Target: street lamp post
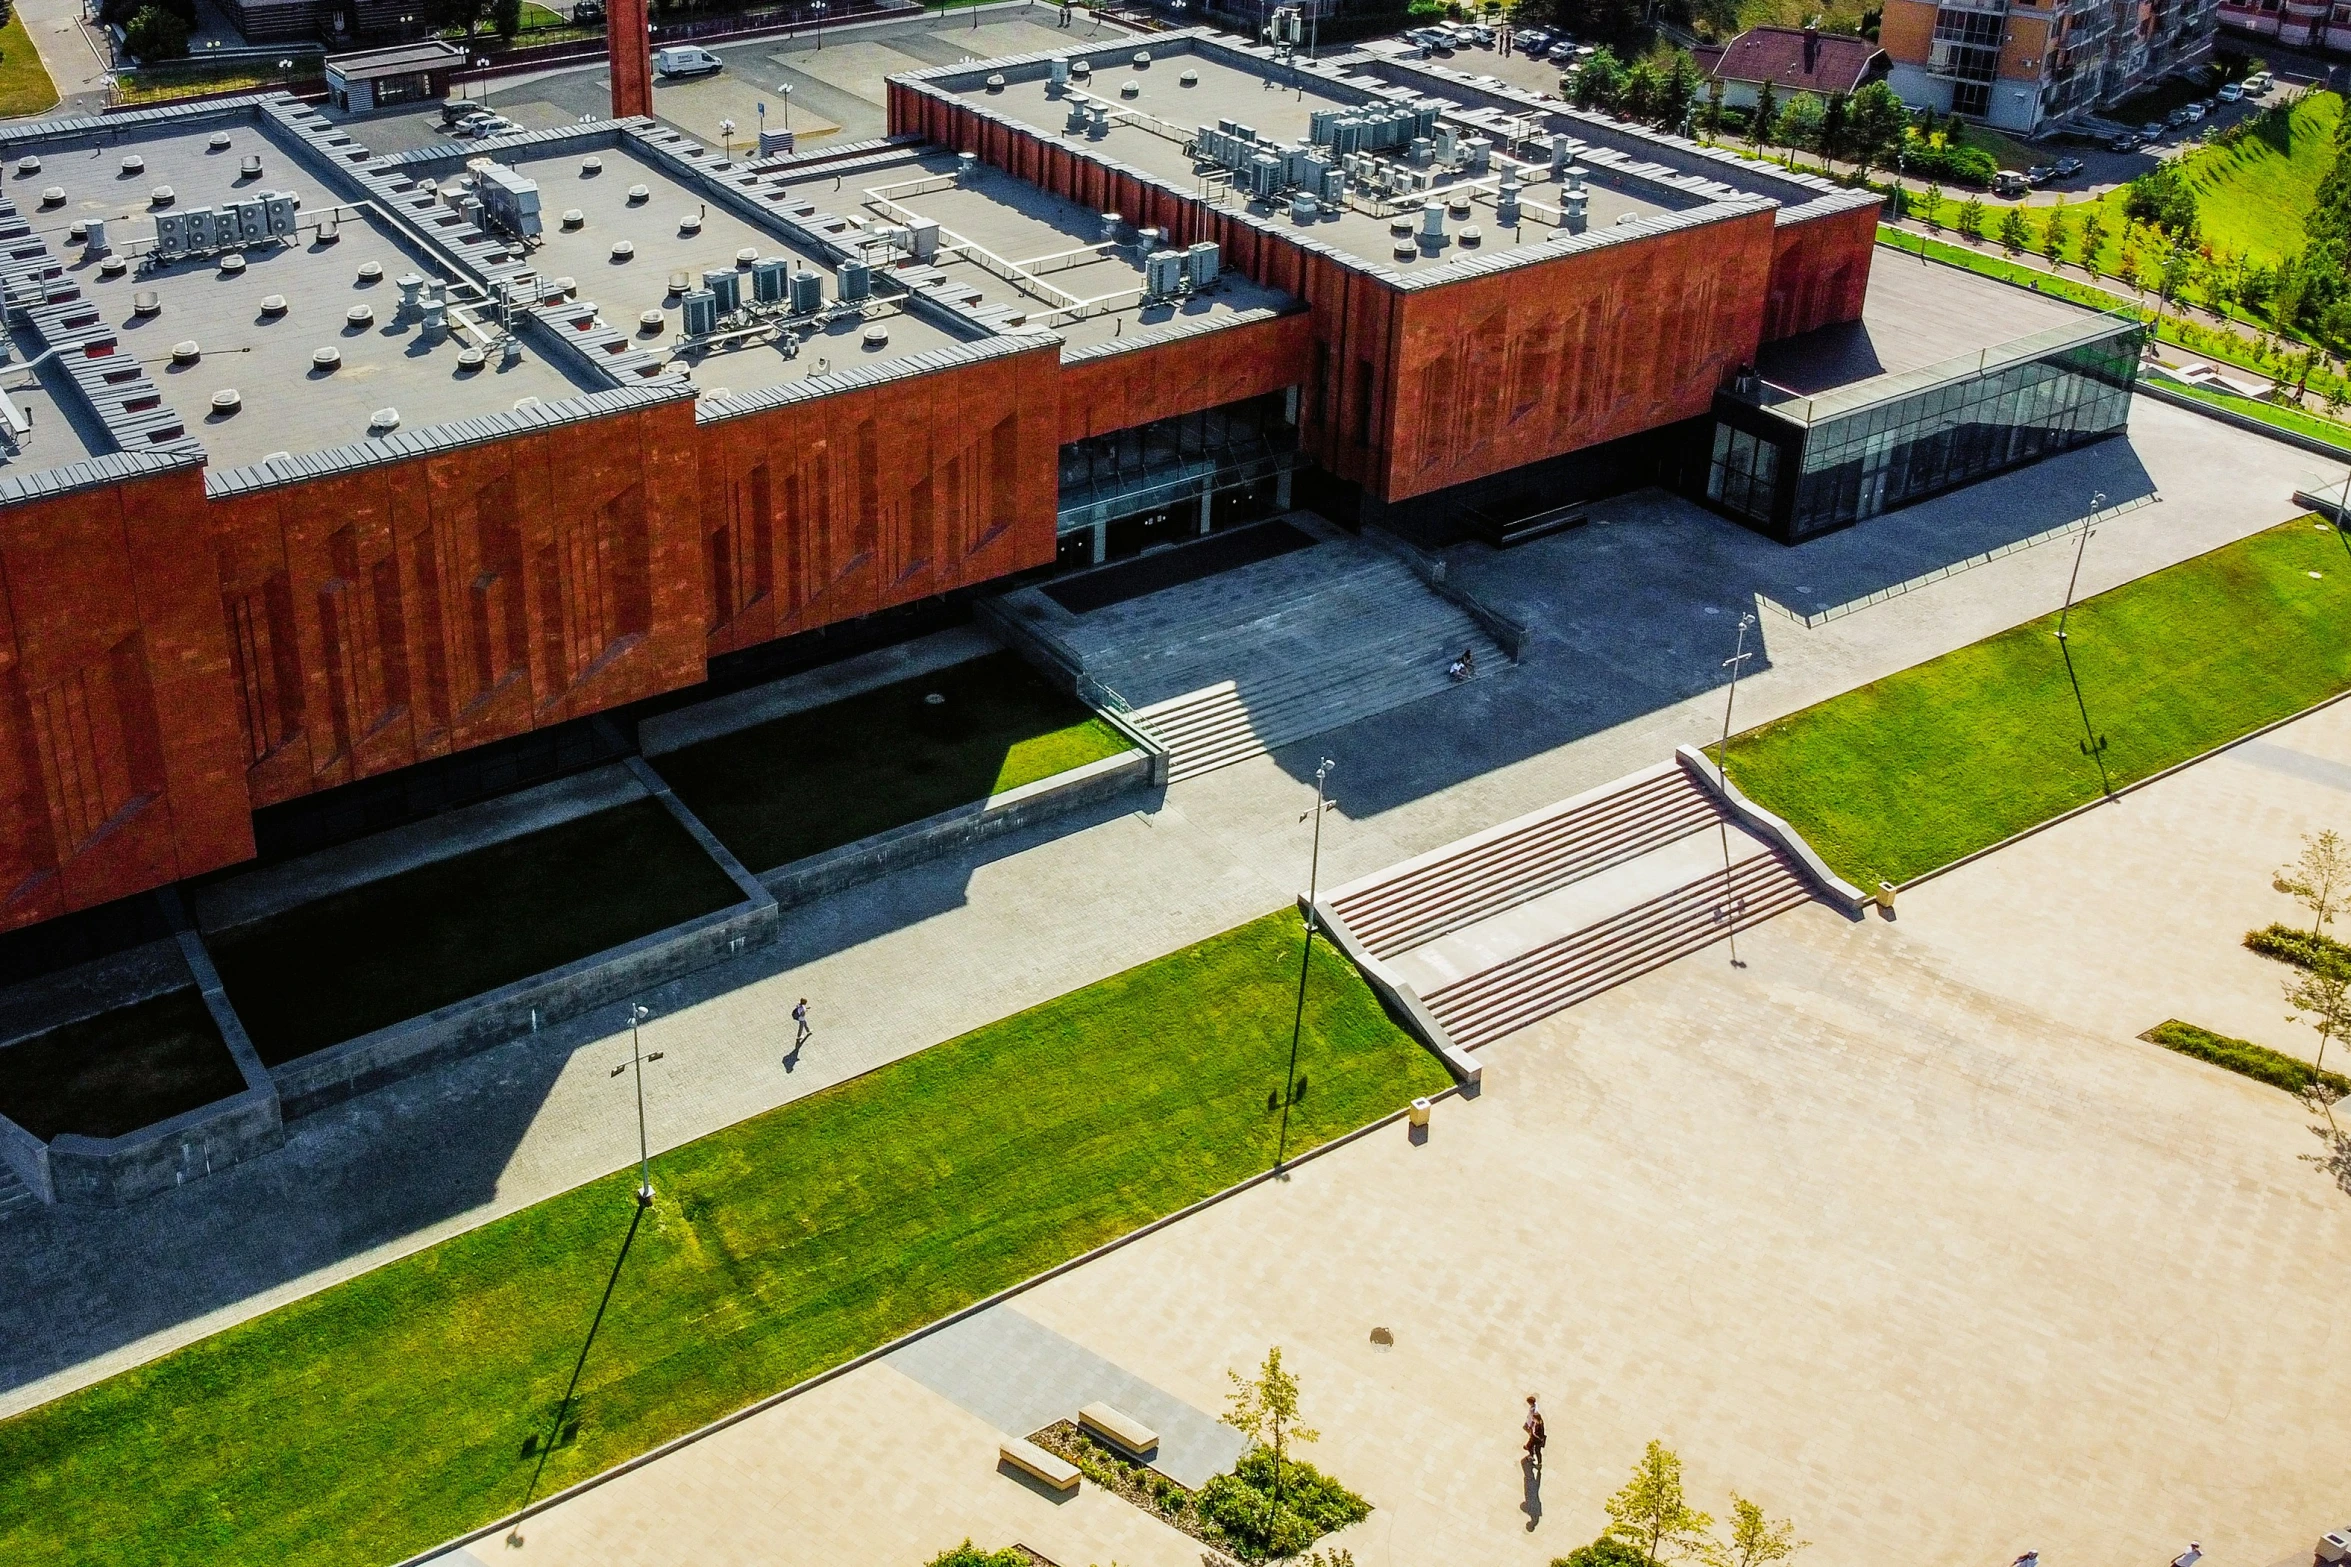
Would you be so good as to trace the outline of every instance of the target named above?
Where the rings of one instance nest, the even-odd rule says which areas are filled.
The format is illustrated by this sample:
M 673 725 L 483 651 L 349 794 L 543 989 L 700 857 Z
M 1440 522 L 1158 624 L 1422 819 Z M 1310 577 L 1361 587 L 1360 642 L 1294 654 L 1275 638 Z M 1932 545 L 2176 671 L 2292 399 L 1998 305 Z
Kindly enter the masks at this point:
M 2096 532 L 2095 521 L 2106 500 L 2105 492 L 2094 492 L 2089 522 L 2085 527 L 2077 546 L 2077 556 L 2072 569 L 2056 636 L 2061 643 L 2067 640 L 2067 622 L 2087 544 Z
M 736 129 L 736 122 L 731 118 L 723 118 L 719 123 L 722 139 L 722 160 L 731 164 L 731 139 Z M 762 118 L 764 113 L 764 103 L 761 106 Z
M 639 1046 L 639 1026 L 651 1016 L 650 1009 L 640 1004 L 631 1004 L 629 1011 L 631 1033 L 632 1063 L 613 1068 L 609 1076 L 616 1077 L 634 1068 L 637 1111 L 640 1135 L 640 1182 L 635 1196 L 639 1207 L 650 1207 L 655 1195 L 649 1176 L 649 1151 L 642 1083 L 643 1066 L 661 1060 L 664 1052 L 641 1054 Z
M 1756 622 L 1753 613 L 1742 613 L 1738 625 L 1738 638 L 1734 655 L 1724 662 L 1731 672 L 1718 759 L 1718 785 L 1726 807 L 1729 797 L 1727 778 L 1727 754 L 1737 685 L 1744 662 L 1750 655 L 1744 647 L 1745 635 Z M 1724 901 L 1721 915 L 1727 922 L 1732 967 L 1743 967 L 1736 954 L 1736 921 L 1742 903 L 1733 897 L 1732 868 L 1727 832 L 1728 809 L 1718 814 L 1718 829 L 1721 841 L 1724 867 Z
M 822 19 L 827 8 L 826 0 L 812 0 L 811 9 L 815 19 L 816 48 L 820 53 L 823 46 L 822 33 Z
M 1293 1035 L 1282 1105 L 1282 1115 L 1275 1168 L 1280 1169 L 1286 1156 L 1286 1138 L 1296 1079 L 1296 1063 L 1302 1031 L 1303 1012 L 1319 889 L 1319 842 L 1322 816 L 1333 802 L 1327 800 L 1325 790 L 1327 778 L 1335 768 L 1335 761 L 1325 756 L 1315 770 L 1316 802 L 1310 814 L 1314 824 L 1310 862 L 1310 880 Z

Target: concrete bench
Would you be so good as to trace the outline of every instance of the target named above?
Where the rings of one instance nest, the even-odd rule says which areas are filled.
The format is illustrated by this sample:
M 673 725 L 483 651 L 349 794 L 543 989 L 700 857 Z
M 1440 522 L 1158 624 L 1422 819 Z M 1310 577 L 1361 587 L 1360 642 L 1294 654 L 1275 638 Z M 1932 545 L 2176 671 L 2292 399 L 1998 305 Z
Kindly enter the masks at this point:
M 1066 1492 L 1075 1490 L 1079 1486 L 1080 1472 L 1075 1465 L 1024 1439 L 1007 1438 L 1000 1445 L 1001 1460 L 1026 1473 L 1054 1489 Z
M 1095 1402 L 1082 1407 L 1077 1420 L 1081 1430 L 1116 1450 L 1137 1459 L 1148 1459 L 1156 1450 L 1159 1440 L 1157 1433 L 1107 1403 Z

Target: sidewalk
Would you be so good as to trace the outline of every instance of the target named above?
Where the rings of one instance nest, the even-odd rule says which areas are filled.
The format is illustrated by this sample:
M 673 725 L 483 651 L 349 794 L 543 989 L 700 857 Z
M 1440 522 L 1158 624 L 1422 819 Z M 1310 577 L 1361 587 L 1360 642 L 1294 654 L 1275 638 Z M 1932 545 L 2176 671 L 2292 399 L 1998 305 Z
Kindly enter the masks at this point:
M 1593 525 L 1499 555 L 1472 545 L 1457 552 L 1454 579 L 1534 626 L 1529 661 L 1483 673 L 1467 687 L 1171 788 L 1056 821 L 786 913 L 776 947 L 654 992 L 646 1046 L 668 1056 L 644 1081 L 655 1149 L 662 1150 L 1225 929 L 1288 902 L 1304 884 L 1315 759 L 1337 758 L 1321 876 L 1331 886 L 1716 739 L 1723 721 L 1721 670 L 1740 613 L 1764 593 L 1782 602 L 1915 576 L 1919 561 L 1962 558 L 2011 518 L 2021 537 L 2084 509 L 2090 491 L 2156 487 L 2167 499 L 2103 523 L 2081 573 L 2085 595 L 2284 519 L 2313 459 L 2181 410 L 2140 400 L 2131 443 L 2107 442 L 1791 551 L 1655 491 L 1603 504 Z M 295 1122 L 282 1151 L 127 1210 L 42 1209 L 0 1226 L 0 1416 L 20 1409 L 634 1161 L 633 1099 L 607 1073 L 628 1051 L 617 1007 Z M 1811 630 L 1767 612 L 1748 642 L 1763 647 L 1737 690 L 1739 727 L 1767 720 L 2056 607 L 2073 551 L 2034 547 Z M 816 1036 L 788 1065 L 791 1006 L 809 996 Z
M 97 113 L 104 106 L 111 77 L 105 58 L 83 19 L 82 0 L 18 0 L 16 8 L 61 99 L 56 107 L 39 114 L 40 119 Z

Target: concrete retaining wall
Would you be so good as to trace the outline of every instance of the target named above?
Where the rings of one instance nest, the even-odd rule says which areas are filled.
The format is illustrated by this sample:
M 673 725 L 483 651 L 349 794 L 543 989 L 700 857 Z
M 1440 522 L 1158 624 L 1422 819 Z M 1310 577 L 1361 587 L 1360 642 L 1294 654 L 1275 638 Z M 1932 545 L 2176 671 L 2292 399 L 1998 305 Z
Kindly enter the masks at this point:
M 1714 796 L 1737 822 L 1781 848 L 1827 900 L 1857 918 L 1875 899 L 1835 874 L 1802 836 L 1785 821 L 1756 804 L 1720 775 L 1711 761 L 1696 748 L 1685 744 L 1676 748 L 1676 759 L 1708 793 Z
M 283 1140 L 278 1095 L 267 1084 L 116 1138 L 98 1139 L 71 1133 L 59 1134 L 46 1150 L 54 1202 L 110 1206 L 124 1204 L 204 1176 L 279 1145 Z
M 1001 644 L 980 629 L 964 625 L 846 659 L 752 689 L 723 696 L 644 720 L 638 727 L 639 746 L 644 756 L 655 757 L 713 738 L 852 697 L 871 690 L 1003 651 Z
M 1482 1090 L 1482 1065 L 1476 1057 L 1456 1043 L 1409 983 L 1397 976 L 1367 950 L 1326 903 L 1312 904 L 1302 894 L 1298 900 L 1301 910 L 1310 911 L 1318 926 L 1390 1008 L 1401 1015 L 1407 1027 L 1442 1063 L 1467 1095 L 1475 1096 Z
M 0 1117 L 0 1160 L 18 1177 L 37 1200 L 47 1203 L 56 1201 L 50 1174 L 48 1145 L 5 1117 Z
M 960 847 L 1151 783 L 1156 769 L 1163 778 L 1166 757 L 1135 749 L 782 866 L 758 878 L 780 907 L 791 907 L 880 877 L 902 867 L 947 854 Z
M 290 1120 L 364 1092 L 415 1075 L 726 960 L 773 937 L 777 914 L 773 900 L 734 906 L 286 1063 L 271 1073 Z

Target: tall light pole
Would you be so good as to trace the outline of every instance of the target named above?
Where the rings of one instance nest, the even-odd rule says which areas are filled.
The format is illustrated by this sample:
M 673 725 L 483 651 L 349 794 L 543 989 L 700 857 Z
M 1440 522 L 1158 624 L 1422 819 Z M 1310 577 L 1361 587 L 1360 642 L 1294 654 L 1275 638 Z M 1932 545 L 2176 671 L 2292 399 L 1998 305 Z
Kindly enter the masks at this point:
M 2061 643 L 2067 640 L 2067 623 L 2087 543 L 2095 534 L 2095 520 L 2107 500 L 2104 492 L 2094 492 L 2089 520 L 2077 545 L 2077 557 L 2072 569 L 2056 636 Z
M 822 37 L 822 19 L 827 8 L 825 0 L 813 0 L 812 9 L 815 18 L 816 48 L 820 53 L 823 46 Z
M 1724 664 L 1731 672 L 1718 759 L 1718 782 L 1726 806 L 1718 815 L 1718 829 L 1721 841 L 1724 867 L 1724 899 L 1722 914 L 1729 924 L 1730 960 L 1733 967 L 1742 967 L 1736 952 L 1736 921 L 1741 905 L 1733 896 L 1731 859 L 1727 833 L 1728 810 L 1727 755 L 1737 685 L 1745 659 L 1750 656 L 1744 646 L 1745 635 L 1756 622 L 1753 613 L 1742 613 L 1738 622 L 1736 652 Z
M 1335 767 L 1335 761 L 1326 757 L 1319 761 L 1315 774 L 1316 802 L 1310 814 L 1314 824 L 1310 862 L 1310 884 L 1292 1041 L 1282 1105 L 1282 1115 L 1275 1168 L 1280 1169 L 1286 1155 L 1286 1138 L 1296 1079 L 1296 1062 L 1302 1031 L 1303 1010 L 1313 937 L 1316 926 L 1316 911 L 1319 888 L 1319 847 L 1321 820 L 1330 804 L 1325 795 L 1326 780 Z
M 634 1068 L 637 1111 L 640 1135 L 640 1181 L 636 1194 L 638 1206 L 642 1208 L 651 1206 L 655 1194 L 649 1177 L 649 1150 L 642 1083 L 642 1072 L 644 1065 L 661 1060 L 664 1053 L 641 1054 L 639 1046 L 639 1026 L 652 1015 L 648 1007 L 632 1003 L 629 1010 L 632 1051 L 632 1063 L 612 1069 L 610 1076 L 617 1077 Z
M 731 164 L 731 140 L 736 128 L 736 122 L 731 118 L 722 118 L 718 125 L 722 136 L 722 157 L 724 162 Z M 764 103 L 760 107 L 763 121 Z

